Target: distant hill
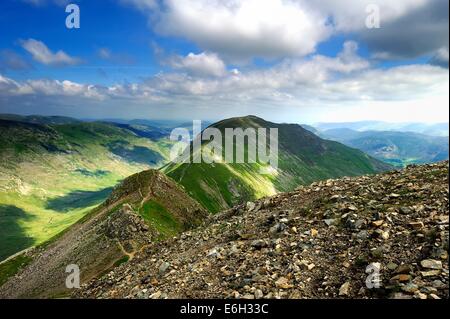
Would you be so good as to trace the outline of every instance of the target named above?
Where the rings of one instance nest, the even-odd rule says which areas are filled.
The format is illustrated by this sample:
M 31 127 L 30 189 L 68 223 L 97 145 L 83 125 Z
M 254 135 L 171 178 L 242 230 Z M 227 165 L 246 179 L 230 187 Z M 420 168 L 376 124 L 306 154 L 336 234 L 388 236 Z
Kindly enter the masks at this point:
M 66 228 L 80 218 L 90 209 L 105 200 L 114 186 L 124 178 L 146 169 L 159 167 L 168 162 L 168 154 L 171 144 L 167 139 L 156 136 L 138 134 L 138 130 L 131 127 L 120 127 L 114 124 L 97 122 L 87 123 L 59 117 L 16 117 L 20 120 L 0 120 L 0 208 L 0 260 L 20 250 L 44 241 Z
M 349 129 L 359 131 L 386 131 L 407 132 L 411 132 L 434 136 L 449 136 L 449 122 L 432 124 L 422 123 L 393 123 L 377 121 L 362 121 L 358 122 L 317 123 L 312 126 L 320 131 L 324 131 L 332 129 Z
M 110 124 L 114 125 L 121 128 L 128 130 L 132 132 L 140 137 L 143 137 L 152 139 L 156 139 L 169 138 L 171 131 L 172 130 L 168 128 L 164 128 L 143 124 L 125 124 L 115 123 L 111 122 Z
M 361 150 L 376 158 L 397 166 L 404 166 L 408 164 L 418 164 L 438 162 L 449 158 L 449 142 L 447 137 L 429 136 L 422 134 L 410 132 L 378 131 L 367 131 L 361 132 L 346 128 L 329 129 L 320 133 L 322 137 L 327 138 L 341 142 L 347 145 Z
M 218 128 L 224 136 L 225 128 L 278 128 L 279 134 L 279 170 L 272 170 L 260 162 L 240 164 L 228 163 L 201 164 L 171 163 L 163 168 L 164 172 L 185 187 L 190 195 L 212 212 L 216 212 L 230 207 L 239 203 L 284 191 L 289 191 L 300 185 L 305 185 L 314 181 L 345 176 L 351 176 L 374 173 L 389 169 L 392 167 L 375 159 L 360 151 L 335 142 L 322 139 L 297 124 L 278 124 L 269 122 L 254 116 L 228 119 L 214 124 L 210 127 Z M 203 146 L 207 145 L 206 141 Z
M 8 120 L 28 123 L 39 124 L 47 124 L 51 125 L 62 124 L 68 124 L 81 123 L 82 121 L 70 117 L 58 116 L 44 116 L 36 115 L 24 116 L 12 114 L 0 114 L 0 120 Z

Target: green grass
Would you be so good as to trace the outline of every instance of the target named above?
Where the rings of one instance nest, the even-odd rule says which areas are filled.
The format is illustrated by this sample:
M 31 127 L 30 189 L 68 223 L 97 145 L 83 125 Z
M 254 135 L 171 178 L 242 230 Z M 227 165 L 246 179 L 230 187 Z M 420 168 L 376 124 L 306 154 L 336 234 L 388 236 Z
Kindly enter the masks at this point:
M 108 145 L 112 143 L 122 143 L 132 150 L 155 155 L 152 159 L 162 159 L 165 163 L 171 143 L 164 140 L 155 141 L 138 137 L 129 131 L 108 124 L 98 123 L 82 123 L 47 126 L 34 125 L 23 123 L 0 123 L 0 155 L 2 159 L 0 165 L 0 261 L 14 253 L 31 246 L 42 244 L 79 220 L 108 197 L 112 187 L 130 175 L 160 165 L 153 163 L 144 163 L 142 157 L 126 154 L 122 157 L 114 154 Z
M 46 201 L 40 200 L 32 196 L 24 198 L 12 193 L 0 193 L 0 226 L 1 230 L 0 237 L 0 260 L 31 246 L 39 244 L 54 236 L 76 222 L 95 206 L 88 206 L 76 209 L 69 212 L 57 211 L 46 209 Z
M 125 263 L 129 261 L 129 256 L 126 255 L 124 256 L 115 262 L 113 266 L 116 267 L 120 266 L 120 265 Z
M 20 269 L 28 264 L 31 260 L 31 258 L 26 256 L 24 256 L 20 255 L 8 261 L 1 264 L 0 265 L 0 286 L 2 286 L 8 279 L 16 274 Z
M 216 212 L 246 201 L 255 199 L 281 192 L 289 191 L 300 185 L 306 185 L 319 180 L 375 173 L 392 167 L 368 156 L 360 151 L 335 142 L 321 139 L 297 125 L 270 123 L 252 116 L 221 121 L 213 126 L 221 130 L 223 137 L 225 128 L 277 128 L 279 137 L 278 160 L 278 170 L 271 170 L 268 175 L 261 173 L 261 169 L 267 165 L 260 163 L 246 163 L 242 164 L 218 163 L 210 164 L 202 163 L 170 164 L 163 168 L 164 172 L 185 187 L 189 194 L 211 212 Z M 244 158 L 247 158 L 248 150 L 247 142 L 244 148 Z M 208 143 L 204 142 L 203 147 Z
M 140 215 L 144 218 L 144 220 L 156 228 L 162 235 L 167 236 L 171 236 L 177 233 L 182 230 L 182 226 L 174 218 L 164 207 L 154 200 L 150 200 L 143 204 L 139 211 Z
M 183 185 L 187 192 L 208 210 L 214 213 L 223 209 L 227 206 L 232 206 L 245 201 L 253 200 L 260 197 L 274 195 L 276 191 L 273 185 L 273 177 L 269 175 L 262 175 L 258 172 L 263 165 L 257 164 L 237 164 L 217 163 L 213 165 L 202 163 L 200 164 L 183 164 L 172 170 L 168 170 L 168 175 L 178 182 Z

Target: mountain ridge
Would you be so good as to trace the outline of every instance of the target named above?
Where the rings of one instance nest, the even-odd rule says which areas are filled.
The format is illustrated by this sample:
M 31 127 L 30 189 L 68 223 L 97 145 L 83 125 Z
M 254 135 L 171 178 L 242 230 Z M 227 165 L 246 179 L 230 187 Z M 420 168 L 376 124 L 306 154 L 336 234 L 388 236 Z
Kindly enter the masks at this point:
M 422 164 L 442 161 L 448 159 L 449 150 L 448 141 L 448 137 L 435 136 L 431 136 L 419 133 L 409 132 L 385 131 L 357 131 L 347 128 L 337 128 L 324 131 L 318 134 L 324 138 L 331 139 L 361 150 L 382 161 L 398 166 L 404 166 L 410 164 Z
M 270 170 L 267 164 L 258 163 L 226 163 L 222 162 L 213 164 L 199 163 L 170 163 L 161 169 L 169 176 L 189 189 L 191 195 L 208 209 L 213 212 L 228 208 L 240 202 L 274 194 L 278 191 L 288 191 L 301 184 L 307 184 L 317 180 L 340 176 L 365 174 L 390 169 L 391 167 L 370 157 L 358 150 L 347 147 L 337 142 L 324 140 L 315 135 L 297 124 L 278 124 L 269 122 L 255 116 L 229 118 L 218 122 L 208 127 L 219 129 L 223 135 L 225 128 L 255 128 L 278 128 L 279 164 L 277 170 Z M 268 171 L 268 174 L 261 174 L 261 171 Z M 202 147 L 208 143 L 203 141 Z
M 192 199 L 173 181 L 157 170 L 149 170 L 128 177 L 114 189 L 108 199 L 73 225 L 46 242 L 19 255 L 15 259 L 25 259 L 26 263 L 18 265 L 15 270 L 19 274 L 0 280 L 0 298 L 53 298 L 67 295 L 70 291 L 65 286 L 66 266 L 74 264 L 81 268 L 82 280 L 88 280 L 98 276 L 121 263 L 132 259 L 134 254 L 153 241 L 158 241 L 172 236 L 181 231 L 189 229 L 201 223 L 206 217 L 206 213 L 202 207 Z M 14 264 L 16 260 L 12 259 L 0 265 L 0 272 L 9 265 Z
M 292 192 L 279 194 L 237 206 L 212 216 L 202 225 L 166 241 L 151 244 L 135 256 L 133 260 L 116 268 L 104 277 L 89 282 L 73 293 L 72 298 L 136 298 L 140 299 L 207 298 L 269 299 L 276 298 L 360 298 L 429 299 L 448 298 L 448 217 L 448 161 L 441 163 L 417 166 L 375 175 L 322 181 L 298 188 Z M 368 281 L 372 284 L 380 283 L 379 289 L 366 283 L 375 269 L 379 269 L 380 281 Z

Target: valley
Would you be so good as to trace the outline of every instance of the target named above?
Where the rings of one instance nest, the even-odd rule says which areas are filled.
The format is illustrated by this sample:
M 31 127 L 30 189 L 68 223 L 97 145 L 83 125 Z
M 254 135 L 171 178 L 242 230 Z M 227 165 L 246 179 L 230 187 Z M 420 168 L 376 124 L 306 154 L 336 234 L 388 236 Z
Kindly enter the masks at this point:
M 82 280 L 86 281 L 101 275 L 122 263 L 132 260 L 134 255 L 152 242 L 161 241 L 181 232 L 199 225 L 207 216 L 206 211 L 186 194 L 177 184 L 156 170 L 149 170 L 129 176 L 115 188 L 105 202 L 92 210 L 75 223 L 50 240 L 38 245 L 18 256 L 0 264 L 0 283 L 1 289 L 0 298 L 53 298 L 65 296 L 70 292 L 65 286 L 66 266 L 75 262 L 82 270 Z M 20 277 L 6 282 L 9 277 L 21 268 L 23 268 Z
M 380 160 L 397 167 L 405 167 L 410 164 L 421 164 L 437 162 L 449 159 L 448 123 L 447 126 L 447 132 L 445 124 L 435 125 L 398 125 L 398 129 L 393 123 L 389 125 L 376 122 L 360 123 L 340 123 L 320 124 L 315 127 L 305 126 L 305 127 L 323 138 L 340 142 L 346 145 L 360 150 Z
M 0 0 L 0 103 L 0 304 L 37 313 L 46 303 L 65 302 L 64 311 L 45 311 L 59 316 L 72 307 L 88 315 L 80 303 L 97 304 L 119 316 L 129 316 L 132 308 L 145 307 L 144 314 L 162 313 L 167 317 L 287 318 L 307 313 L 308 304 L 316 317 L 326 311 L 361 317 L 374 312 L 389 314 L 394 302 L 363 302 L 361 311 L 348 306 L 351 299 L 404 299 L 425 300 L 423 317 L 437 312 L 439 299 L 449 299 L 449 0 L 356 1 L 306 0 L 115 0 L 107 1 L 29 0 Z M 416 305 L 400 305 L 400 315 L 418 314 Z M 17 307 L 17 302 L 38 299 L 31 307 Z
M 16 121 L 0 120 L 0 152 L 2 160 L 0 164 L 0 244 L 0 260 L 30 246 L 42 243 L 65 229 L 107 198 L 115 185 L 125 178 L 135 173 L 154 167 L 158 167 L 167 162 L 170 145 L 170 141 L 161 137 L 152 139 L 140 136 L 134 131 L 107 123 L 87 123 L 66 119 L 41 117 Z

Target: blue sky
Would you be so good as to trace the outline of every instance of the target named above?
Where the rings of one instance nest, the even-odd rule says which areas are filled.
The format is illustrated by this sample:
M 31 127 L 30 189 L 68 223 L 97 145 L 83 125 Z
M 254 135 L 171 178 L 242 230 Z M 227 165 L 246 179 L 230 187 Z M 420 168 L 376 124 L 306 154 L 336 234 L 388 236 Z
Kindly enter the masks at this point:
M 0 2 L 0 113 L 51 114 L 98 118 L 121 117 L 125 118 L 212 119 L 249 114 L 256 114 L 272 120 L 304 122 L 370 120 L 448 122 L 448 0 L 400 0 L 393 4 L 389 1 L 275 0 L 256 1 L 252 0 L 111 0 L 71 1 L 79 6 L 81 28 L 68 30 L 65 25 L 67 0 L 8 0 Z M 365 24 L 368 14 L 366 10 L 369 3 L 376 3 L 380 11 L 381 28 L 369 29 Z
M 65 24 L 66 15 L 64 6 L 50 5 L 31 5 L 25 2 L 17 1 L 7 1 L 2 4 L 2 13 L 0 23 L 1 30 L 10 30 L 0 38 L 0 47 L 14 49 L 37 68 L 26 72 L 10 72 L 18 78 L 35 77 L 33 78 L 47 77 L 62 80 L 68 79 L 73 81 L 92 82 L 103 84 L 109 84 L 114 80 L 102 76 L 99 72 L 95 72 L 97 68 L 110 68 L 133 67 L 127 69 L 125 74 L 119 72 L 118 79 L 123 80 L 134 80 L 139 76 L 159 71 L 151 46 L 151 40 L 154 36 L 149 37 L 146 18 L 136 10 L 126 8 L 113 1 L 80 1 L 82 17 L 82 28 L 75 30 L 66 29 Z M 32 58 L 21 49 L 17 39 L 28 39 L 30 38 L 37 39 L 44 42 L 49 48 L 57 48 L 62 49 L 74 56 L 79 57 L 85 62 L 69 69 L 48 67 L 33 63 Z M 124 60 L 117 63 L 103 60 L 97 55 L 100 48 L 107 48 L 113 52 L 124 55 Z

